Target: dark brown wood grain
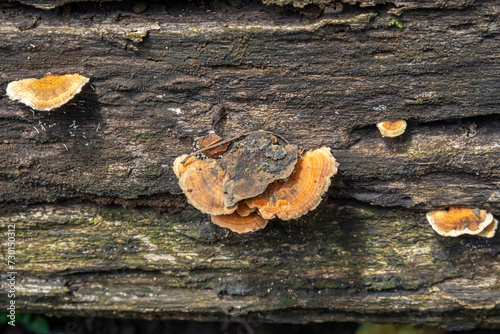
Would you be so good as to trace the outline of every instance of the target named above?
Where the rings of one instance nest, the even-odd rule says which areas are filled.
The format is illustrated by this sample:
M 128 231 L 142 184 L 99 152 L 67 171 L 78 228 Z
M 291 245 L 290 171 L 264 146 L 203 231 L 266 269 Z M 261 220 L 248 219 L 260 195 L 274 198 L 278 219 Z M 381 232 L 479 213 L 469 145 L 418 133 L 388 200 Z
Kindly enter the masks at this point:
M 145 11 L 134 13 L 134 2 L 57 2 L 58 6 L 69 3 L 70 12 L 62 7 L 45 10 L 48 1 L 0 2 L 0 221 L 18 223 L 20 306 L 24 311 L 154 318 L 215 319 L 225 318 L 299 322 L 332 320 L 355 321 L 373 320 L 444 323 L 462 328 L 469 326 L 499 327 L 499 237 L 489 240 L 473 237 L 445 238 L 435 234 L 425 220 L 425 211 L 453 206 L 478 207 L 500 216 L 500 61 L 500 4 L 496 1 L 419 1 L 273 2 L 266 5 L 255 2 L 148 2 Z M 307 150 L 328 145 L 340 166 L 322 206 L 293 223 L 272 221 L 264 231 L 240 236 L 216 227 L 186 203 L 171 167 L 175 157 L 194 151 L 196 139 L 212 130 L 225 139 L 256 130 L 268 130 Z M 74 100 L 57 110 L 43 113 L 8 99 L 4 92 L 10 81 L 48 74 L 80 73 L 91 80 Z M 382 138 L 375 125 L 378 121 L 407 119 L 408 129 L 398 138 Z M 223 105 L 217 122 L 213 122 L 213 109 Z

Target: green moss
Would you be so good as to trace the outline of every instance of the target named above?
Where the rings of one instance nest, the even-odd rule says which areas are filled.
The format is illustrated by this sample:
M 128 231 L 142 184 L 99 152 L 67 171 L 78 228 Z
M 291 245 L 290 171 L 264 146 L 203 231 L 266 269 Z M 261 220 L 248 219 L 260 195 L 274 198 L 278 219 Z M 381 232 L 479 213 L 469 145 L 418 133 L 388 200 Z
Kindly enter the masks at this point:
M 294 304 L 295 302 L 293 298 L 287 297 L 279 297 L 275 302 L 273 306 L 274 307 L 278 309 L 281 308 L 285 308 Z
M 429 158 L 436 155 L 437 151 L 433 151 L 421 150 L 417 147 L 415 149 L 411 148 L 406 151 L 407 154 L 412 158 Z
M 242 61 L 245 56 L 247 55 L 248 51 L 248 44 L 252 37 L 252 32 L 245 34 L 234 42 L 231 51 L 231 55 L 234 60 Z
M 381 324 L 368 323 L 364 323 L 356 330 L 355 334 L 411 334 L 424 334 L 424 330 L 417 328 L 412 325 L 403 325 Z
M 154 133 L 138 133 L 137 135 L 136 133 L 136 138 L 139 139 L 147 139 L 155 137 L 157 135 Z
M 420 98 L 417 98 L 415 99 L 412 101 L 411 100 L 407 103 L 413 104 L 420 105 L 427 103 L 424 99 Z
M 27 211 L 12 220 L 17 222 L 19 240 L 27 240 L 19 250 L 19 271 L 38 277 L 56 275 L 65 277 L 76 272 L 101 272 L 95 277 L 99 281 L 81 287 L 81 294 L 98 294 L 100 299 L 87 305 L 85 310 L 109 310 L 112 304 L 124 311 L 126 302 L 116 304 L 109 299 L 130 292 L 140 297 L 137 303 L 141 302 L 142 296 L 153 295 L 145 304 L 132 303 L 132 309 L 138 307 L 155 308 L 162 295 L 175 294 L 188 298 L 201 289 L 221 292 L 234 300 L 243 300 L 243 295 L 266 296 L 262 301 L 266 310 L 287 310 L 297 307 L 297 300 L 304 300 L 305 296 L 317 295 L 307 307 L 331 309 L 336 296 L 344 296 L 349 289 L 358 289 L 360 295 L 369 291 L 401 289 L 413 294 L 418 302 L 409 306 L 402 306 L 403 310 L 424 310 L 435 306 L 435 297 L 429 297 L 429 306 L 420 291 L 410 292 L 459 275 L 453 261 L 433 262 L 435 250 L 424 247 L 437 238 L 425 226 L 417 225 L 414 216 L 406 217 L 400 211 L 371 207 L 342 206 L 323 203 L 317 210 L 293 222 L 272 221 L 264 231 L 245 235 L 232 234 L 207 222 L 207 217 L 196 210 L 185 210 L 177 214 L 164 214 L 151 209 L 125 209 L 121 207 L 74 206 L 52 211 L 49 205 L 38 211 Z M 377 294 L 381 303 L 369 305 L 365 311 L 370 312 L 378 308 L 391 312 L 395 311 L 394 292 Z M 63 284 L 44 293 L 58 300 L 69 293 L 69 288 Z M 200 309 L 213 306 L 213 300 L 205 298 L 207 291 L 202 291 L 199 299 L 192 300 Z M 485 265 L 480 272 L 494 270 Z M 474 248 L 470 256 L 482 253 Z M 165 304 L 165 311 L 176 308 Z M 469 262 L 461 270 L 470 270 Z M 30 297 L 41 293 L 32 290 Z M 56 305 L 55 311 L 59 312 L 63 307 Z M 405 219 L 406 224 L 396 223 Z
M 158 163 L 154 163 L 152 164 L 147 164 L 142 166 L 141 169 L 141 176 L 147 178 L 156 178 L 162 175 L 163 170 L 162 169 Z
M 389 21 L 388 26 L 395 26 L 399 28 L 399 29 L 403 29 L 403 27 L 402 23 L 395 18 L 393 17 L 391 17 Z
M 128 169 L 121 171 L 117 171 L 115 174 L 116 177 L 125 180 L 129 178 L 132 172 L 132 169 Z

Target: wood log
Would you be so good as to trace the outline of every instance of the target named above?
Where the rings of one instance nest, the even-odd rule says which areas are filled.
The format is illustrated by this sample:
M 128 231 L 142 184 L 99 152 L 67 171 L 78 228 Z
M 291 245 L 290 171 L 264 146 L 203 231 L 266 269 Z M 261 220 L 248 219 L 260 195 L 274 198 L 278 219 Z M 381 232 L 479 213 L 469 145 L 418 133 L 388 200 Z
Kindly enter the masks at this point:
M 249 320 L 276 322 L 341 321 L 381 321 L 442 324 L 448 328 L 500 327 L 500 238 L 487 239 L 472 236 L 448 238 L 437 235 L 424 218 L 427 210 L 453 206 L 476 207 L 500 215 L 500 193 L 499 44 L 500 4 L 494 1 L 346 1 L 342 4 L 315 0 L 259 3 L 236 2 L 176 3 L 150 2 L 143 13 L 133 13 L 133 2 L 56 2 L 72 8 L 44 10 L 50 2 L 23 0 L 22 4 L 0 1 L 0 92 L 12 81 L 51 74 L 79 73 L 92 79 L 71 103 L 50 112 L 35 111 L 0 94 L 0 199 L 4 236 L 10 223 L 16 226 L 17 307 L 22 311 L 77 315 L 156 318 Z M 195 139 L 212 131 L 225 138 L 260 129 L 275 132 L 304 149 L 328 146 L 341 166 L 323 203 L 318 209 L 292 222 L 272 221 L 265 230 L 241 236 L 212 225 L 208 218 L 187 204 L 171 168 L 174 157 L 192 152 Z M 398 138 L 382 138 L 374 124 L 398 118 L 408 120 L 407 132 Z M 2 245 L 1 272 L 8 272 L 6 243 Z M 319 17 L 311 19 L 303 15 L 312 7 Z M 211 123 L 214 110 L 221 112 L 220 122 Z

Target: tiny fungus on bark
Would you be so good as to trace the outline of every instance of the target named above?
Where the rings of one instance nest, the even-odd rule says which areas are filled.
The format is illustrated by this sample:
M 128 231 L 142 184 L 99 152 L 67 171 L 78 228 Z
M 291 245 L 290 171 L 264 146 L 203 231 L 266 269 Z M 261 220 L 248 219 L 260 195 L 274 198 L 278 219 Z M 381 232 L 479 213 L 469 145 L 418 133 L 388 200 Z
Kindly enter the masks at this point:
M 81 91 L 82 88 L 90 79 L 78 74 L 71 74 L 60 76 L 49 74 L 43 78 L 39 79 L 31 78 L 12 82 L 7 85 L 7 94 L 11 100 L 17 100 L 37 110 L 44 111 L 48 111 L 59 107 L 65 104 Z
M 210 214 L 214 223 L 238 233 L 252 232 L 265 227 L 268 219 L 276 217 L 287 220 L 296 218 L 317 207 L 330 184 L 330 178 L 336 174 L 338 165 L 327 146 L 308 152 L 299 160 L 297 146 L 289 144 L 284 138 L 265 131 L 256 131 L 228 140 L 217 141 L 222 144 L 227 142 L 229 146 L 220 159 L 201 160 L 189 155 L 180 156 L 174 160 L 174 171 L 179 180 L 179 184 L 191 204 L 202 212 Z M 213 148 L 215 144 L 207 143 L 208 148 Z M 202 149 L 194 153 L 201 153 Z
M 326 192 L 330 185 L 330 178 L 337 173 L 337 164 L 328 147 L 322 147 L 322 148 L 307 152 L 304 157 L 300 158 L 295 166 L 294 172 L 290 178 L 285 182 L 276 182 L 267 188 L 267 190 L 262 194 L 246 201 L 246 204 L 251 208 L 257 208 L 261 216 L 266 219 L 270 219 L 277 217 L 283 220 L 295 219 L 316 208 L 322 200 L 321 196 Z
M 399 136 L 404 133 L 407 126 L 407 124 L 405 120 L 399 120 L 395 121 L 388 121 L 376 123 L 379 130 L 383 137 L 395 137 Z
M 431 211 L 427 213 L 427 218 L 433 229 L 440 235 L 454 237 L 465 234 L 475 235 L 479 235 L 487 237 L 493 236 L 495 232 L 497 223 L 493 222 L 495 221 L 492 214 L 483 210 L 467 208 L 451 208 L 448 210 L 441 210 Z M 488 226 L 491 229 L 484 231 Z

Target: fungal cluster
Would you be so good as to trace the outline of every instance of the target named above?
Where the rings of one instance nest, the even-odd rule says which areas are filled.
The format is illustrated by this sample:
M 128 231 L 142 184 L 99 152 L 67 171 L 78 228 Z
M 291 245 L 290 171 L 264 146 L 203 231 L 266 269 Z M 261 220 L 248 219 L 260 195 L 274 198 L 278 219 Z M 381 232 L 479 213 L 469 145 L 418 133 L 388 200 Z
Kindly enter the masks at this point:
M 17 100 L 37 110 L 44 111 L 49 111 L 65 104 L 81 91 L 82 88 L 90 79 L 78 74 L 71 74 L 60 76 L 49 74 L 43 78 L 39 79 L 33 78 L 10 82 L 7 87 L 7 95 L 12 100 Z
M 227 152 L 218 160 L 213 159 L 203 160 L 193 156 L 181 155 L 175 159 L 173 169 L 179 180 L 179 184 L 190 204 L 202 212 L 210 215 L 214 223 L 238 233 L 252 232 L 264 228 L 269 220 L 277 217 L 283 220 L 295 219 L 317 207 L 330 184 L 330 178 L 337 173 L 337 164 L 329 149 L 325 147 L 308 152 L 300 158 L 297 146 L 288 144 L 270 132 L 258 131 L 249 134 L 237 140 L 232 141 Z

